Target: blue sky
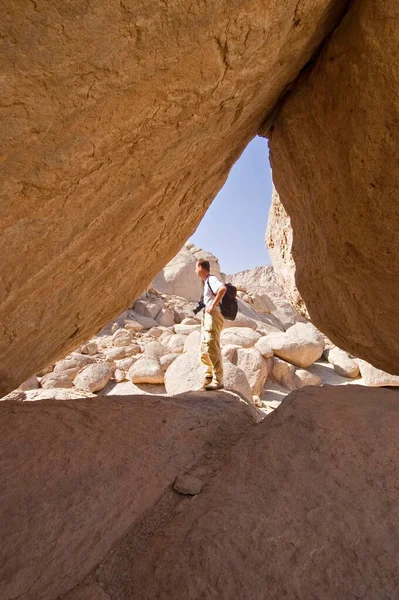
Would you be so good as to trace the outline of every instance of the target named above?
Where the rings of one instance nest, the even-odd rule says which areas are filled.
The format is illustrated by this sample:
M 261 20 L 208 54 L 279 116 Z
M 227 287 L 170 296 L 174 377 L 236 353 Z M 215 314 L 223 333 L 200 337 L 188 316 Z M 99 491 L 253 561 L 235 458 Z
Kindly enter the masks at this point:
M 216 197 L 201 222 L 196 231 L 189 241 L 203 249 L 212 252 L 219 260 L 222 272 L 229 274 L 271 263 L 264 241 L 267 219 L 271 201 L 272 190 L 271 173 L 268 155 L 267 140 L 256 136 L 246 148 L 233 167 L 225 184 Z

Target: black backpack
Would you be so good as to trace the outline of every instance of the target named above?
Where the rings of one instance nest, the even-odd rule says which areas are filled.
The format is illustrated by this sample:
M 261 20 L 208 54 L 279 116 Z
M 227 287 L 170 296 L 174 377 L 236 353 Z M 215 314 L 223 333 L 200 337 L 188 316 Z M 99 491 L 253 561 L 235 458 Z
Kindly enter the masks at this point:
M 226 288 L 226 292 L 221 300 L 220 305 L 221 312 L 225 319 L 233 321 L 235 320 L 238 310 L 238 305 L 236 297 L 236 293 L 237 291 L 236 287 L 229 283 L 224 284 Z M 211 287 L 208 278 L 206 281 L 211 291 L 214 296 L 216 295 L 213 291 Z

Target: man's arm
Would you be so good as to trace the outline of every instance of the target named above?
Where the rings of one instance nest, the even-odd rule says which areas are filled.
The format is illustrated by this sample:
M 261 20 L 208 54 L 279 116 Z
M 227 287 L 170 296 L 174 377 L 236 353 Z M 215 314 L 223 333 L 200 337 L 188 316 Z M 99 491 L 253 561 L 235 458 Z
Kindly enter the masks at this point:
M 211 310 L 214 310 L 222 299 L 226 292 L 226 286 L 222 285 L 218 290 L 212 303 L 208 309 L 207 308 L 207 312 L 211 312 Z

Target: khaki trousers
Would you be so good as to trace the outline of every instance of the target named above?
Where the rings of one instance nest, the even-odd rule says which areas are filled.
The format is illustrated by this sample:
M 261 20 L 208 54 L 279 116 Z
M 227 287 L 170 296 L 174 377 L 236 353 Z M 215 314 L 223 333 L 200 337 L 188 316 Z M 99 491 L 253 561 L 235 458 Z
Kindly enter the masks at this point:
M 216 384 L 223 384 L 223 366 L 220 342 L 220 335 L 223 328 L 224 318 L 220 311 L 214 310 L 208 314 L 204 309 L 202 324 L 200 350 L 200 358 L 205 367 L 205 379 L 208 380 L 212 379 Z

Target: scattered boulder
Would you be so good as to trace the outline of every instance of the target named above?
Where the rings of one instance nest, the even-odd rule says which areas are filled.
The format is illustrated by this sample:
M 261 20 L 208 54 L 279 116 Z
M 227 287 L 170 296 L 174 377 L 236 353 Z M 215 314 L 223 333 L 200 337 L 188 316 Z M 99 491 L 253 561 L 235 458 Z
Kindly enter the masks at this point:
M 77 368 L 81 369 L 86 366 L 95 362 L 95 360 L 93 357 L 74 352 L 69 356 L 62 360 L 56 363 L 54 367 L 54 372 L 64 371 Z
M 181 494 L 188 495 L 196 495 L 200 493 L 205 483 L 199 478 L 189 474 L 184 474 L 177 477 L 173 485 L 174 490 Z
M 137 321 L 135 320 L 129 319 L 124 321 L 124 328 L 129 331 L 133 331 L 134 333 L 138 333 L 144 329 L 143 325 Z
M 159 325 L 157 321 L 155 319 L 137 314 L 137 313 L 132 311 L 131 314 L 132 319 L 140 324 L 144 330 L 147 330 L 153 328 L 151 327 L 156 327 Z
M 164 308 L 164 303 L 162 299 L 156 296 L 152 296 L 149 298 L 139 298 L 135 303 L 133 308 L 136 313 L 142 317 L 146 317 L 155 320 L 160 311 Z
M 237 350 L 241 348 L 241 346 L 236 345 L 232 344 L 228 344 L 223 346 L 222 346 L 221 350 L 223 359 L 231 362 L 236 365 L 237 359 Z
M 165 372 L 177 357 L 178 355 L 179 354 L 169 353 L 160 357 L 160 363 L 163 370 Z
M 246 348 L 253 347 L 258 340 L 261 336 L 261 334 L 251 328 L 245 327 L 230 327 L 222 331 L 221 338 L 221 344 L 224 345 L 231 344 Z
M 95 341 L 91 341 L 81 346 L 80 351 L 81 354 L 94 355 L 98 352 L 98 347 L 96 342 Z
M 322 386 L 322 378 L 318 375 L 314 373 L 310 373 L 309 371 L 302 369 L 296 369 L 292 381 L 294 389 L 299 389 L 305 386 Z
M 269 344 L 267 336 L 263 336 L 256 342 L 255 347 L 261 354 L 265 359 L 271 358 L 273 355 L 273 350 Z
M 75 378 L 74 383 L 75 387 L 92 392 L 93 393 L 102 390 L 108 383 L 112 376 L 112 370 L 108 365 L 99 363 L 95 364 L 92 364 L 85 367 L 78 374 Z
M 143 356 L 147 357 L 148 356 L 152 356 L 158 358 L 159 358 L 164 355 L 168 354 L 168 350 L 161 342 L 157 341 L 152 341 L 147 343 L 144 347 L 144 349 Z
M 295 373 L 295 369 L 294 365 L 290 364 L 283 360 L 275 356 L 271 359 L 269 359 L 272 363 L 272 368 L 268 367 L 268 371 L 274 381 L 275 381 L 284 387 L 290 390 L 295 389 L 295 385 L 293 380 Z
M 112 336 L 112 343 L 114 347 L 123 347 L 131 345 L 133 340 L 132 333 L 132 332 L 125 329 L 118 329 Z
M 159 312 L 156 317 L 156 320 L 159 324 L 163 326 L 170 327 L 174 325 L 174 312 L 172 309 L 166 308 L 162 308 Z
M 60 372 L 53 372 L 46 375 L 42 378 L 40 382 L 40 386 L 45 389 L 58 388 L 73 388 L 73 379 L 64 370 Z
M 38 376 L 33 376 L 27 380 L 19 385 L 18 390 L 24 391 L 29 390 L 36 389 L 40 387 L 40 383 L 37 377 Z
M 250 328 L 256 330 L 259 324 L 253 319 L 245 315 L 240 311 L 239 311 L 234 321 L 230 321 L 225 318 L 224 325 L 224 329 L 235 327 L 241 327 Z
M 183 352 L 186 339 L 187 339 L 185 335 L 179 334 L 173 334 L 168 340 L 165 344 L 171 353 L 175 353 L 179 354 Z
M 146 384 L 160 384 L 164 383 L 164 372 L 158 359 L 150 357 L 142 357 L 131 366 L 128 373 L 128 377 L 133 383 L 137 384 L 141 383 Z
M 175 324 L 174 329 L 177 334 L 181 334 L 186 336 L 190 335 L 193 331 L 199 331 L 201 330 L 201 326 L 198 322 L 194 325 L 189 325 L 181 323 L 182 324 Z
M 367 386 L 373 387 L 392 386 L 399 386 L 399 376 L 390 374 L 376 368 L 367 362 L 358 358 L 357 361 L 360 371 L 362 379 L 362 383 Z
M 355 378 L 359 376 L 360 371 L 359 366 L 355 360 L 351 358 L 347 352 L 335 346 L 325 349 L 323 353 L 324 357 L 333 365 L 335 371 L 341 376 L 351 378 Z
M 261 353 L 257 349 L 253 348 L 248 349 L 240 348 L 237 351 L 236 366 L 240 368 L 245 374 L 251 389 L 252 395 L 260 395 L 261 393 L 268 374 L 267 364 Z
M 190 333 L 187 337 L 184 344 L 184 352 L 194 349 L 200 350 L 199 349 L 199 348 L 201 337 L 201 332 L 197 330 L 195 330 Z
M 267 341 L 276 356 L 293 364 L 301 368 L 306 368 L 312 364 L 322 356 L 324 348 L 324 338 L 320 333 L 312 324 L 296 323 L 284 333 L 276 334 L 272 334 L 267 337 Z

